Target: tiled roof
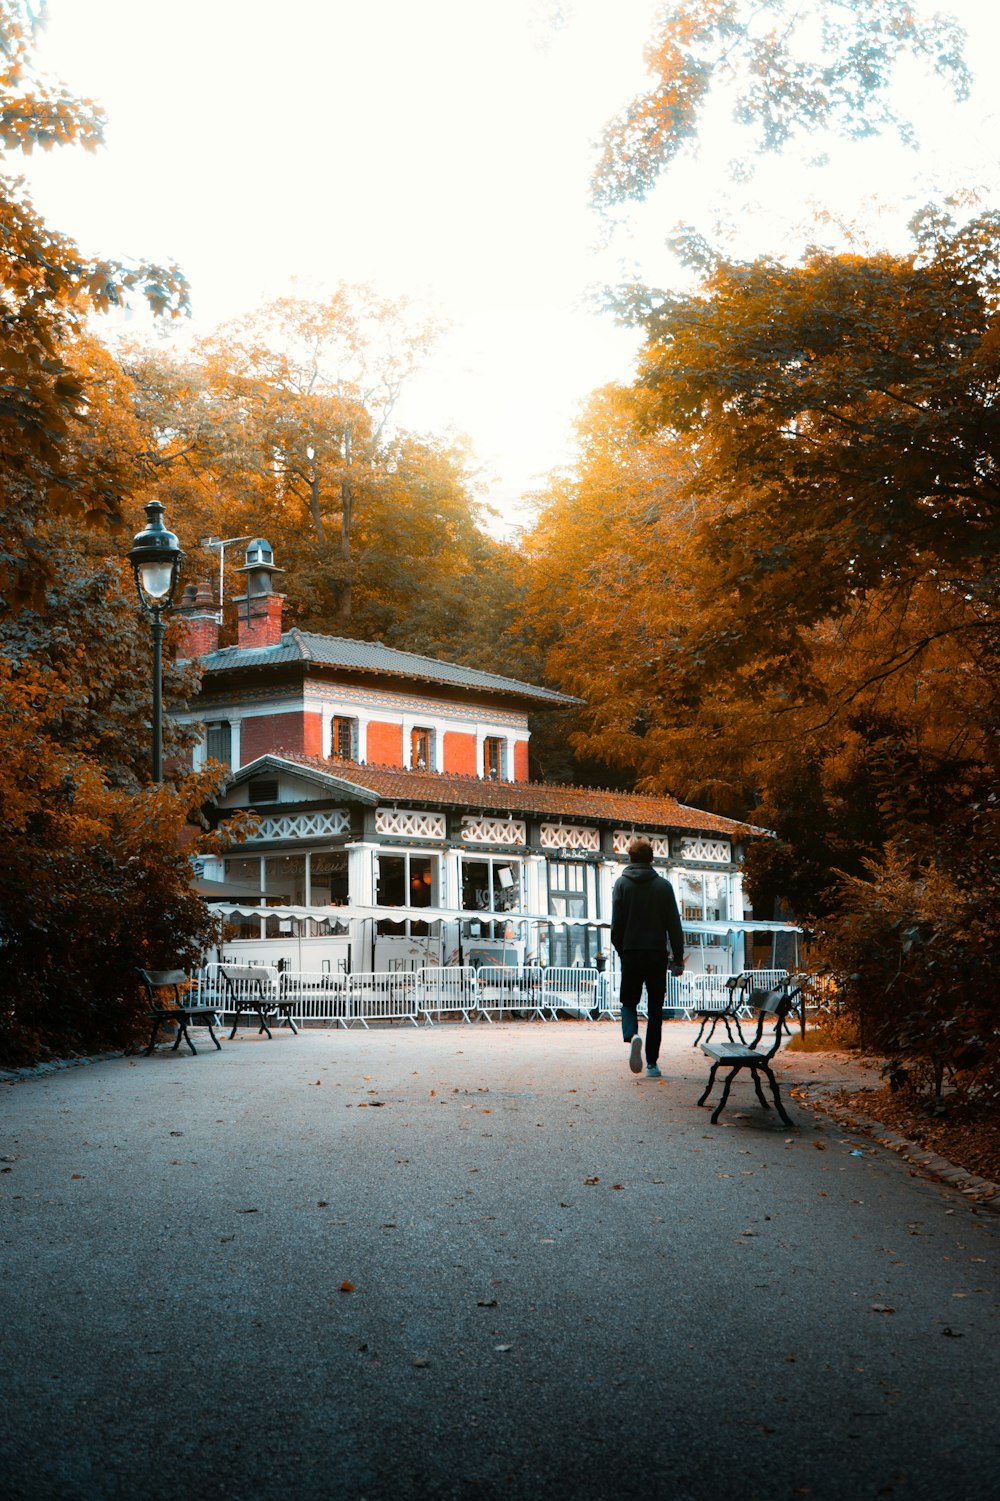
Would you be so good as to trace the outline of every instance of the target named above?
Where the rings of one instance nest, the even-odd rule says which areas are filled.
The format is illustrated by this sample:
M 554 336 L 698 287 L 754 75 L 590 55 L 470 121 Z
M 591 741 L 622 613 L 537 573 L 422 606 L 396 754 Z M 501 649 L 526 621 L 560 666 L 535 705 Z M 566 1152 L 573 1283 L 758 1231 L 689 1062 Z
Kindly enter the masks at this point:
M 263 648 L 228 647 L 208 654 L 201 659 L 206 675 L 236 668 L 254 668 L 302 662 L 339 668 L 345 671 L 383 674 L 511 696 L 553 706 L 579 703 L 576 698 L 517 680 L 424 656 L 387 647 L 382 644 L 293 630 L 283 633 L 279 645 Z
M 737 838 L 752 833 L 749 825 L 679 803 L 671 797 L 536 783 L 481 779 L 474 776 L 405 769 L 283 752 L 272 758 L 326 772 L 331 777 L 377 795 L 380 799 L 408 803 L 431 803 L 439 806 L 468 807 L 505 813 L 549 816 L 570 821 L 600 820 L 639 830 L 671 828 L 718 834 Z

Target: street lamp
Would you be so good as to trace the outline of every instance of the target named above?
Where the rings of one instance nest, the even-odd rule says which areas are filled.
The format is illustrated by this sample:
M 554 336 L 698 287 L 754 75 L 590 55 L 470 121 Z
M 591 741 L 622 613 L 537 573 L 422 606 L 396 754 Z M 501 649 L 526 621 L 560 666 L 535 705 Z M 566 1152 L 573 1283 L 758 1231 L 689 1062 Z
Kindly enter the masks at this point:
M 147 526 L 135 538 L 128 556 L 133 568 L 139 602 L 150 617 L 153 647 L 152 744 L 152 777 L 154 782 L 161 782 L 163 778 L 162 716 L 162 643 L 164 631 L 163 615 L 172 608 L 172 595 L 176 585 L 179 566 L 183 554 L 176 535 L 164 527 L 161 519 L 164 508 L 160 502 L 153 500 L 146 505 Z

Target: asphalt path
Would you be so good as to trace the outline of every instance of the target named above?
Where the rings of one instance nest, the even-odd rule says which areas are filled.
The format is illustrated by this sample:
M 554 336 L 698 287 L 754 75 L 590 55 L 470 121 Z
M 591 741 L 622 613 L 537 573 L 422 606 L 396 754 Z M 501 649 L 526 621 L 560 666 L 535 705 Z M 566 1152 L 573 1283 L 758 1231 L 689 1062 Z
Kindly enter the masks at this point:
M 793 1085 L 816 1080 L 808 1054 L 781 1060 L 794 1128 L 786 1128 L 739 1082 L 718 1127 L 695 1103 L 707 1074 L 686 1023 L 665 1026 L 664 1080 L 632 1076 L 613 1025 L 523 1022 L 241 1036 L 215 1050 L 95 1062 L 0 1088 L 0 1495 L 20 1501 L 269 1501 L 273 1498 L 582 1498 L 661 1498 L 708 1501 L 985 1499 L 1000 1494 L 997 1274 L 1000 1218 L 794 1098 Z

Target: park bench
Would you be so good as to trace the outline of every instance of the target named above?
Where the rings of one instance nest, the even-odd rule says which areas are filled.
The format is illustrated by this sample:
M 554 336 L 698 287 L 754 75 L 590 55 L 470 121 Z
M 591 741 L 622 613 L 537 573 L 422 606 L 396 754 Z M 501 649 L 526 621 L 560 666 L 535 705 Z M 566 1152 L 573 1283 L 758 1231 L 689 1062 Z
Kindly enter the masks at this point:
M 294 1033 L 298 1032 L 292 1013 L 294 998 L 280 993 L 269 972 L 258 966 L 221 965 L 217 971 L 223 997 L 219 1009 L 234 1017 L 230 1040 L 236 1035 L 241 1015 L 247 1012 L 255 1012 L 259 1021 L 258 1033 L 264 1032 L 270 1040 L 273 1036 L 267 1020 L 279 1015 Z
M 161 1025 L 176 1024 L 177 1034 L 172 1050 L 177 1051 L 182 1040 L 186 1042 L 193 1055 L 197 1053 L 188 1030 L 190 1023 L 206 1025 L 217 1050 L 222 1049 L 213 1029 L 218 1023 L 218 1016 L 214 1007 L 198 1003 L 191 1003 L 185 999 L 189 980 L 184 970 L 148 970 L 138 967 L 137 972 L 146 990 L 152 1029 L 146 1057 L 152 1053 Z
M 799 990 L 780 986 L 764 992 L 752 992 L 752 1003 L 759 1014 L 756 1029 L 749 1044 L 730 1040 L 723 1042 L 706 1041 L 701 1043 L 702 1052 L 712 1060 L 708 1083 L 698 1102 L 699 1107 L 707 1102 L 720 1068 L 728 1070 L 720 1100 L 711 1117 L 712 1124 L 716 1123 L 728 1099 L 733 1080 L 742 1069 L 750 1069 L 757 1098 L 766 1109 L 770 1107 L 761 1087 L 761 1073 L 767 1078 L 778 1114 L 787 1126 L 793 1125 L 782 1103 L 772 1064 L 784 1034 L 788 1032 L 787 1019 Z M 770 1021 L 773 1031 L 765 1047 L 764 1032 Z
M 724 993 L 703 997 L 701 1003 L 695 1003 L 690 1007 L 689 1016 L 700 1021 L 699 1030 L 692 1046 L 698 1046 L 703 1040 L 710 1043 L 719 1020 L 723 1023 L 729 1042 L 734 1042 L 731 1024 L 735 1025 L 740 1044 L 746 1045 L 739 1018 L 749 1016 L 755 1001 L 763 992 L 751 989 L 751 977 L 745 974 L 730 976 L 725 983 Z M 708 1033 L 704 1036 L 707 1025 Z

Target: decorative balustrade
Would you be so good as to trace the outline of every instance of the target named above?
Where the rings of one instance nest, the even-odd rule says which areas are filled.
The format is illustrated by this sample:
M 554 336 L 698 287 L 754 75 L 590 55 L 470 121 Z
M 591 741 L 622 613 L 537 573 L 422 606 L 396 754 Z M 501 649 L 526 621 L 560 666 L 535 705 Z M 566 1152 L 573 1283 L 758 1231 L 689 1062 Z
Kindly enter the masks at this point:
M 615 854 L 621 856 L 626 856 L 629 844 L 633 838 L 640 837 L 647 839 L 653 849 L 654 859 L 666 861 L 670 860 L 670 843 L 668 835 L 645 834 L 640 831 L 632 830 L 615 830 L 613 837 L 613 846 Z
M 462 840 L 466 843 L 498 845 L 502 847 L 523 846 L 527 843 L 526 823 L 521 820 L 483 816 L 467 816 L 462 819 Z
M 304 839 L 349 833 L 350 825 L 349 814 L 343 810 L 330 810 L 325 812 L 270 815 L 260 818 L 257 829 L 246 842 L 283 839 Z
M 731 844 L 725 840 L 716 840 L 700 837 L 683 837 L 680 841 L 680 858 L 685 861 L 696 862 L 730 864 L 732 856 Z
M 447 834 L 447 822 L 444 814 L 414 810 L 380 809 L 375 814 L 375 828 L 377 833 L 384 836 L 423 840 L 443 841 Z
M 543 823 L 540 828 L 540 847 L 544 850 L 566 850 L 574 852 L 597 853 L 600 849 L 599 833 L 596 829 L 577 825 Z

